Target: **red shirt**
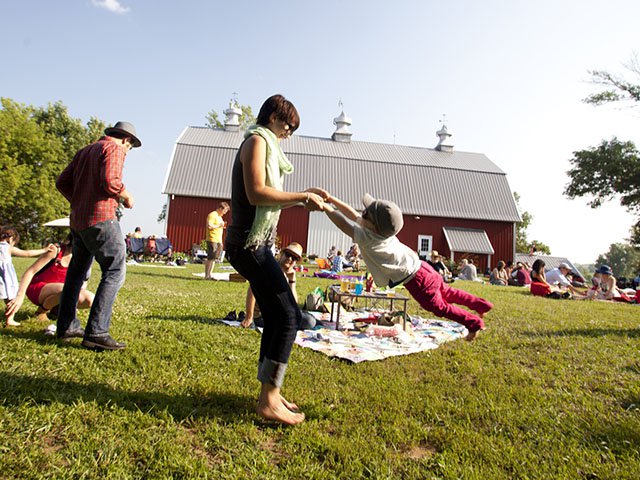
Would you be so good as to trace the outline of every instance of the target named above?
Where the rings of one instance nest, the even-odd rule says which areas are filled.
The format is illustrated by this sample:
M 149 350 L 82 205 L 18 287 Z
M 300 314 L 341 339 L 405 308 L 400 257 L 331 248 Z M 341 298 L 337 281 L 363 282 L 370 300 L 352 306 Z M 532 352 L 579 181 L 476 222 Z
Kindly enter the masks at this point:
M 60 175 L 56 182 L 56 187 L 71 204 L 70 227 L 78 232 L 104 221 L 116 219 L 115 211 L 118 205 L 119 194 L 126 189 L 122 182 L 122 173 L 127 147 L 117 144 L 112 137 L 104 136 L 99 140 L 78 151 L 71 162 Z

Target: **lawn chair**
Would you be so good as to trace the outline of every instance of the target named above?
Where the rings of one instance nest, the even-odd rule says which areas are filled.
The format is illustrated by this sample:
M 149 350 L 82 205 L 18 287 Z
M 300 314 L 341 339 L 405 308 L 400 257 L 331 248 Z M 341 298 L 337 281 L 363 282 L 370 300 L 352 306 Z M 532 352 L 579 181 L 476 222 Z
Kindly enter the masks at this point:
M 315 261 L 320 269 L 323 270 L 330 270 L 331 266 L 328 260 L 324 258 L 316 258 Z
M 161 237 L 156 239 L 156 255 L 166 261 L 170 261 L 172 257 L 173 252 L 173 248 L 171 243 L 169 239 L 165 237 Z
M 145 245 L 143 238 L 129 237 L 129 254 L 135 261 L 139 261 L 143 258 Z

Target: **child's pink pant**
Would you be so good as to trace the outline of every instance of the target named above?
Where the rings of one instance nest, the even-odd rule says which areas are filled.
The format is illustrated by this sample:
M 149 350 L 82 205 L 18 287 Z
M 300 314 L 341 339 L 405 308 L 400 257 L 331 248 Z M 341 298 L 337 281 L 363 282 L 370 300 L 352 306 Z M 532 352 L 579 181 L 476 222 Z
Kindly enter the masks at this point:
M 437 272 L 427 263 L 423 261 L 421 267 L 412 280 L 404 285 L 416 301 L 425 309 L 437 315 L 457 322 L 465 326 L 470 333 L 484 328 L 484 323 L 482 319 L 474 314 L 453 304 L 454 303 L 465 306 L 481 314 L 488 312 L 494 306 L 489 302 L 464 291 L 449 287 L 443 280 L 441 275 Z

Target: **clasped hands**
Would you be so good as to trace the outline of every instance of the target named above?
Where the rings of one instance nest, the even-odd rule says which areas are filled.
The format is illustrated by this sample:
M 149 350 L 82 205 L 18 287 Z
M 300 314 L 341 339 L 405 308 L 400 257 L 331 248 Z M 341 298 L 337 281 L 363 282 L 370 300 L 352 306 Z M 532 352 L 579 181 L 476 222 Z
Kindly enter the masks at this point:
M 305 190 L 308 195 L 308 199 L 305 203 L 305 208 L 310 211 L 324 211 L 325 207 L 325 203 L 329 203 L 331 200 L 331 196 L 328 191 L 319 187 L 312 187 Z

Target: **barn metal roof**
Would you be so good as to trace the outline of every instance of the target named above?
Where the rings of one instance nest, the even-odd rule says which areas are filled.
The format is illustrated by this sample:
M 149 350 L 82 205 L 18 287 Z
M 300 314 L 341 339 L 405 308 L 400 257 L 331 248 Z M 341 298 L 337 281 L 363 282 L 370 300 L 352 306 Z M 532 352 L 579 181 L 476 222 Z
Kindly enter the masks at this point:
M 302 190 L 311 186 L 321 186 L 358 209 L 363 194 L 367 192 L 375 197 L 394 200 L 405 214 L 444 217 L 516 222 L 520 219 L 505 173 L 483 154 L 463 152 L 442 152 L 426 148 L 368 142 L 340 143 L 330 139 L 295 135 L 282 142 L 283 150 L 294 165 L 294 173 L 285 178 L 287 190 Z M 231 198 L 231 172 L 237 149 L 242 141 L 242 132 L 232 132 L 204 127 L 188 127 L 177 140 L 162 193 L 201 197 Z
M 443 231 L 451 252 L 458 252 L 482 254 L 494 254 L 495 252 L 486 232 L 482 230 L 454 227 L 443 227 Z
M 580 277 L 585 278 L 584 276 L 570 260 L 564 257 L 544 255 L 539 255 L 520 253 L 516 253 L 515 261 L 518 262 L 527 263 L 531 267 L 535 261 L 535 260 L 540 259 L 545 262 L 545 271 L 548 271 L 558 267 L 562 262 L 567 264 L 572 268 L 572 273 L 576 274 L 577 273 Z

